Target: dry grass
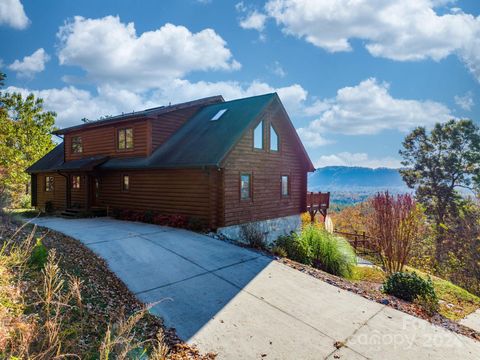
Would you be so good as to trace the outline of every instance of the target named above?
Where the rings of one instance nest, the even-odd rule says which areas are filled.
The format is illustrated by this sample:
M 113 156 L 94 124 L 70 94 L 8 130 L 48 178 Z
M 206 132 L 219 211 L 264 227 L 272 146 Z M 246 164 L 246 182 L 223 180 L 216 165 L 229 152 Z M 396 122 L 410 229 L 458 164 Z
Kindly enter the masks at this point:
M 0 359 L 30 359 L 35 360 L 68 358 L 69 359 L 137 359 L 142 358 L 159 359 L 214 359 L 214 354 L 200 355 L 196 350 L 176 340 L 169 328 L 167 337 L 159 320 L 148 313 L 148 308 L 139 306 L 130 293 L 126 292 L 120 283 L 107 274 L 103 264 L 89 252 L 82 253 L 80 266 L 73 266 L 77 259 L 62 259 L 58 252 L 65 254 L 63 247 L 69 246 L 69 250 L 78 253 L 84 250 L 82 246 L 70 239 L 30 227 L 8 226 L 0 215 Z M 32 264 L 32 249 L 37 246 L 39 234 L 50 249 L 42 265 Z M 100 277 L 104 282 L 91 276 L 93 272 L 100 272 Z M 64 240 L 57 248 L 50 246 L 52 242 L 60 244 L 57 240 Z M 86 257 L 91 262 L 91 266 L 85 266 Z M 120 309 L 123 303 L 128 306 L 124 309 Z M 66 268 L 74 272 L 68 274 Z

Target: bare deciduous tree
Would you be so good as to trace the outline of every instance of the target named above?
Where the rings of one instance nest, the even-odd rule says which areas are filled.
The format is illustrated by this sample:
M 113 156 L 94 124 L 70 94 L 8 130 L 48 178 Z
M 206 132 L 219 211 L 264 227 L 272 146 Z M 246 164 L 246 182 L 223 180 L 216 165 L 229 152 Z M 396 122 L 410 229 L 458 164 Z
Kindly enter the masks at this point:
M 421 236 L 423 224 L 423 213 L 410 194 L 392 195 L 387 192 L 382 193 L 377 193 L 370 201 L 371 209 L 366 226 L 369 234 L 374 238 L 375 244 L 379 252 L 384 268 L 387 273 L 401 272 L 410 258 L 412 246 L 417 239 Z

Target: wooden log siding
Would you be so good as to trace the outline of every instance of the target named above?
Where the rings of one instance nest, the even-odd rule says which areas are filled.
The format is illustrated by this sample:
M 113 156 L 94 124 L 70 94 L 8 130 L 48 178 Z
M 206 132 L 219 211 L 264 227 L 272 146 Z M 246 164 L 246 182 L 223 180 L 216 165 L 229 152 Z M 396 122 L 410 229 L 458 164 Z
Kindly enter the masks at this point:
M 168 215 L 182 215 L 199 218 L 209 223 L 212 227 L 216 226 L 217 201 L 211 190 L 216 189 L 218 182 L 214 179 L 219 176 L 215 170 L 187 169 L 173 170 L 151 170 L 109 172 L 100 174 L 100 189 L 99 204 L 111 208 L 138 210 L 145 211 L 149 210 Z M 122 175 L 129 175 L 130 187 L 128 191 L 122 191 Z
M 41 209 L 45 209 L 45 205 L 47 201 L 51 201 L 55 209 L 64 209 L 66 206 L 66 179 L 62 176 L 58 174 L 54 173 L 41 173 L 37 175 L 37 207 Z M 54 176 L 54 190 L 49 192 L 45 191 L 45 180 L 46 176 Z
M 178 110 L 161 115 L 159 115 L 157 119 L 152 120 L 151 126 L 152 128 L 152 152 L 161 145 L 175 132 L 189 119 L 200 109 L 200 106 L 195 106 L 184 109 Z
M 89 129 L 75 131 L 65 134 L 64 140 L 65 144 L 65 157 L 66 161 L 80 159 L 85 157 L 101 155 L 115 157 L 140 157 L 149 155 L 151 148 L 151 141 L 149 120 L 144 119 L 121 122 L 123 123 L 102 126 Z M 117 150 L 117 129 L 128 128 L 130 127 L 133 129 L 134 149 Z M 83 151 L 80 153 L 72 153 L 71 145 L 73 136 L 81 136 Z
M 307 183 L 307 173 L 306 164 L 300 161 L 299 152 L 288 125 L 281 117 L 286 116 L 279 105 L 273 104 L 267 110 L 263 119 L 264 125 L 264 150 L 253 150 L 253 130 L 256 124 L 244 136 L 228 156 L 224 170 L 224 225 L 228 226 L 246 222 L 262 220 L 298 214 L 306 210 L 305 196 Z M 252 173 L 252 199 L 248 201 L 240 201 L 240 173 Z M 271 152 L 269 143 L 270 137 L 269 131 L 271 123 L 279 134 L 280 152 Z M 288 197 L 281 197 L 281 175 L 289 175 L 290 193 Z

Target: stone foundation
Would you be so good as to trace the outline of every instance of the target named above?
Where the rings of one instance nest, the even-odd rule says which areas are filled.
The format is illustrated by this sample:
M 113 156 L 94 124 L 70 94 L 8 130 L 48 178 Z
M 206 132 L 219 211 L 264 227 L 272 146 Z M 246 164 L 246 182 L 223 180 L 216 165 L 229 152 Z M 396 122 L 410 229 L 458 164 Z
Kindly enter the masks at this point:
M 265 234 L 265 241 L 269 244 L 276 240 L 279 236 L 288 234 L 293 231 L 297 231 L 301 226 L 301 214 L 259 221 L 251 223 L 259 226 Z M 242 224 L 236 225 L 219 228 L 217 229 L 217 233 L 229 239 L 244 242 L 240 235 L 240 229 Z

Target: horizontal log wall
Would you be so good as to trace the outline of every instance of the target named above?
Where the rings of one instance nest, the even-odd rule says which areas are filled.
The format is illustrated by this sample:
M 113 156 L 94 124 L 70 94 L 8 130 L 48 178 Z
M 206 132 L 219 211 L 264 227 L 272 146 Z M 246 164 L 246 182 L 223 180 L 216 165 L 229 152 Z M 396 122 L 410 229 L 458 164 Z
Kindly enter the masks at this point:
M 38 173 L 36 179 L 37 177 L 37 208 L 43 210 L 45 209 L 45 205 L 47 201 L 51 201 L 55 209 L 59 210 L 65 208 L 66 204 L 66 179 L 62 176 L 58 174 L 54 173 Z M 54 176 L 54 187 L 53 191 L 45 192 L 45 180 L 46 176 Z
M 226 160 L 224 171 L 224 226 L 239 224 L 246 222 L 262 220 L 298 214 L 306 210 L 305 202 L 307 185 L 307 166 L 291 130 L 295 131 L 289 124 L 279 103 L 273 102 L 264 114 L 264 150 L 253 149 L 253 130 L 258 123 L 251 128 L 234 148 Z M 247 201 L 240 199 L 240 173 L 252 173 L 252 199 Z M 271 122 L 279 135 L 280 152 L 273 152 L 269 151 L 270 135 L 269 130 Z M 281 196 L 281 175 L 288 175 L 290 183 L 290 194 L 287 198 Z
M 165 114 L 159 115 L 157 119 L 152 120 L 152 151 L 162 144 L 175 132 L 189 119 L 199 110 L 200 106 L 193 106 L 188 108 L 174 111 Z
M 66 161 L 74 160 L 92 156 L 96 156 L 101 155 L 115 157 L 134 157 L 147 156 L 151 151 L 151 133 L 150 120 L 145 119 L 141 120 L 133 120 L 128 122 L 124 122 L 114 125 L 108 125 L 82 130 L 71 132 L 65 135 L 64 139 L 65 143 Z M 134 148 L 121 150 L 117 149 L 117 129 L 128 128 L 133 128 Z M 71 148 L 72 137 L 81 135 L 83 149 L 82 153 L 72 153 Z
M 213 212 L 217 210 L 216 199 L 212 200 L 210 189 L 213 181 L 212 177 L 218 176 L 214 171 L 206 170 L 154 170 L 145 171 L 132 171 L 100 173 L 100 188 L 99 205 L 104 207 L 145 211 L 150 210 L 169 215 L 178 214 L 198 218 L 208 222 L 212 225 L 215 219 Z M 128 191 L 122 191 L 122 175 L 129 175 L 130 187 Z

